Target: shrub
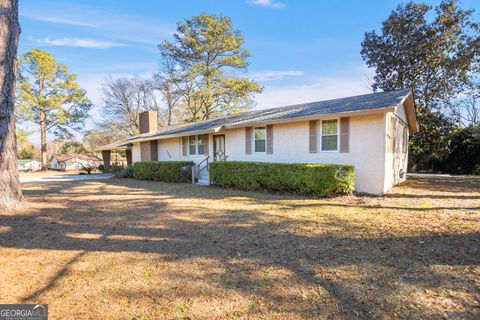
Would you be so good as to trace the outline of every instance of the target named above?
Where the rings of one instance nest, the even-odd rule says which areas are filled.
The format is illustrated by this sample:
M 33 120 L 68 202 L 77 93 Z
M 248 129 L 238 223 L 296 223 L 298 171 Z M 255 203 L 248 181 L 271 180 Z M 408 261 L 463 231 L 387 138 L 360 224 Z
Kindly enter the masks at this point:
M 133 177 L 133 167 L 131 166 L 125 166 L 121 164 L 117 163 L 113 163 L 110 168 L 110 172 L 119 178 L 126 178 Z
M 134 164 L 133 169 L 133 177 L 138 179 L 159 181 L 168 182 L 191 182 L 191 174 L 194 163 L 190 161 L 146 161 L 144 162 L 138 162 Z
M 86 171 L 86 172 L 89 176 L 92 172 L 92 171 L 96 169 L 96 166 L 95 165 L 91 163 L 87 163 L 87 164 L 83 166 L 82 170 Z
M 355 171 L 354 167 L 350 165 L 318 164 L 294 164 L 274 163 L 252 162 L 230 162 L 213 162 L 210 167 L 209 173 L 212 184 L 225 187 L 235 187 L 248 190 L 264 190 L 290 192 L 294 193 L 309 194 L 320 196 L 329 196 L 337 194 L 350 194 L 354 192 Z
M 447 158 L 447 169 L 449 173 L 456 174 L 480 174 L 480 126 L 471 126 L 464 128 L 459 128 L 453 132 L 450 147 L 450 152 Z

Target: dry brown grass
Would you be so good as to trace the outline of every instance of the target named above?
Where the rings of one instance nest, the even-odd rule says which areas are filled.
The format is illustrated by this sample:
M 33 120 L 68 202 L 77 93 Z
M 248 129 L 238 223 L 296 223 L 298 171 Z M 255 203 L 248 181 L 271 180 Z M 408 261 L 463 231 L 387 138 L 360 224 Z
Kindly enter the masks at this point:
M 480 180 L 472 178 L 426 178 L 412 180 L 383 197 L 350 197 L 319 199 L 228 190 L 185 184 L 169 184 L 119 179 L 24 185 L 25 193 L 32 205 L 32 209 L 0 215 L 0 303 L 32 302 L 48 303 L 51 319 L 239 319 L 442 318 L 480 318 Z

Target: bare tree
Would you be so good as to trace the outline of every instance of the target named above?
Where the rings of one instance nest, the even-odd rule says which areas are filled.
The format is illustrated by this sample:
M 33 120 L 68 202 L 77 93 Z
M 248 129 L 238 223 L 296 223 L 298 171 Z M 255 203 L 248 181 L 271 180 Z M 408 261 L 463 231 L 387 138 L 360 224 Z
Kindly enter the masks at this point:
M 181 90 L 182 81 L 179 70 L 176 67 L 173 62 L 166 58 L 162 65 L 161 71 L 154 76 L 154 80 L 157 88 L 161 94 L 166 105 L 166 124 L 169 126 L 175 122 L 174 115 L 178 105 L 182 99 L 182 88 Z
M 461 92 L 461 98 L 447 104 L 447 106 L 450 111 L 452 115 L 460 125 L 466 127 L 470 125 L 480 125 L 480 83 L 472 82 Z
M 103 114 L 104 120 L 103 127 L 116 127 L 130 136 L 135 135 L 139 133 L 139 122 L 138 113 L 142 111 L 149 110 L 159 111 L 159 106 L 155 92 L 155 86 L 152 80 L 135 77 L 131 78 L 120 78 L 114 79 L 110 78 L 103 83 L 103 98 L 104 102 L 103 109 Z
M 20 28 L 18 17 L 18 0 L 0 0 L 0 88 L 1 92 L 0 97 L 0 198 L 0 211 L 11 210 L 21 208 L 27 206 L 21 191 L 18 173 L 17 146 L 16 145 L 14 108 L 15 104 L 16 58 Z

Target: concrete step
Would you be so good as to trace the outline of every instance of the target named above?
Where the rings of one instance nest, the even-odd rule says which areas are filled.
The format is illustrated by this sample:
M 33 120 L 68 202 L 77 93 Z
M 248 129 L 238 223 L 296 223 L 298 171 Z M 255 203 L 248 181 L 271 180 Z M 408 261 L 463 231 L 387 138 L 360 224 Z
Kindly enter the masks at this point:
M 209 181 L 207 177 L 207 179 L 203 179 L 201 178 L 199 179 L 198 179 L 196 184 L 203 185 L 209 185 Z

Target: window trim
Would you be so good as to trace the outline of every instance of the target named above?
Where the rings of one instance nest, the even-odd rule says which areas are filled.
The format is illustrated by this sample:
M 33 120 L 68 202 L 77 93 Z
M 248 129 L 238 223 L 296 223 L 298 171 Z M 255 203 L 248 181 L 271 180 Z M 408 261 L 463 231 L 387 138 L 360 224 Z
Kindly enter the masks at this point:
M 203 142 L 204 148 L 204 153 L 200 154 L 199 151 L 199 137 L 202 136 L 207 135 L 205 134 L 198 134 L 194 135 L 189 135 L 188 138 L 188 156 L 202 156 L 209 155 L 205 153 L 206 145 L 208 143 L 205 138 L 203 138 L 204 144 Z M 191 137 L 195 137 L 195 144 L 190 144 L 190 139 Z M 195 153 L 192 154 L 190 148 L 190 147 L 195 146 Z
M 339 152 L 340 148 L 339 149 L 340 139 L 340 118 L 326 118 L 324 119 L 320 119 L 320 132 L 319 137 L 320 137 L 319 141 L 320 147 L 320 152 Z M 330 121 L 332 120 L 336 120 L 336 125 L 337 123 L 336 130 L 336 135 L 337 139 L 336 148 L 335 150 L 323 150 L 323 122 L 326 121 Z M 328 136 L 333 136 L 333 134 L 328 134 L 330 135 L 325 135 Z
M 265 153 L 266 155 L 267 147 L 267 130 L 266 125 L 264 126 L 257 126 L 253 128 L 253 140 L 252 138 L 253 144 L 254 153 L 258 153 L 260 154 Z M 265 138 L 263 139 L 258 139 L 259 141 L 263 140 L 265 142 L 264 147 L 264 151 L 257 151 L 256 148 L 256 142 L 257 140 L 255 136 L 255 131 L 258 129 L 263 129 L 265 133 Z

